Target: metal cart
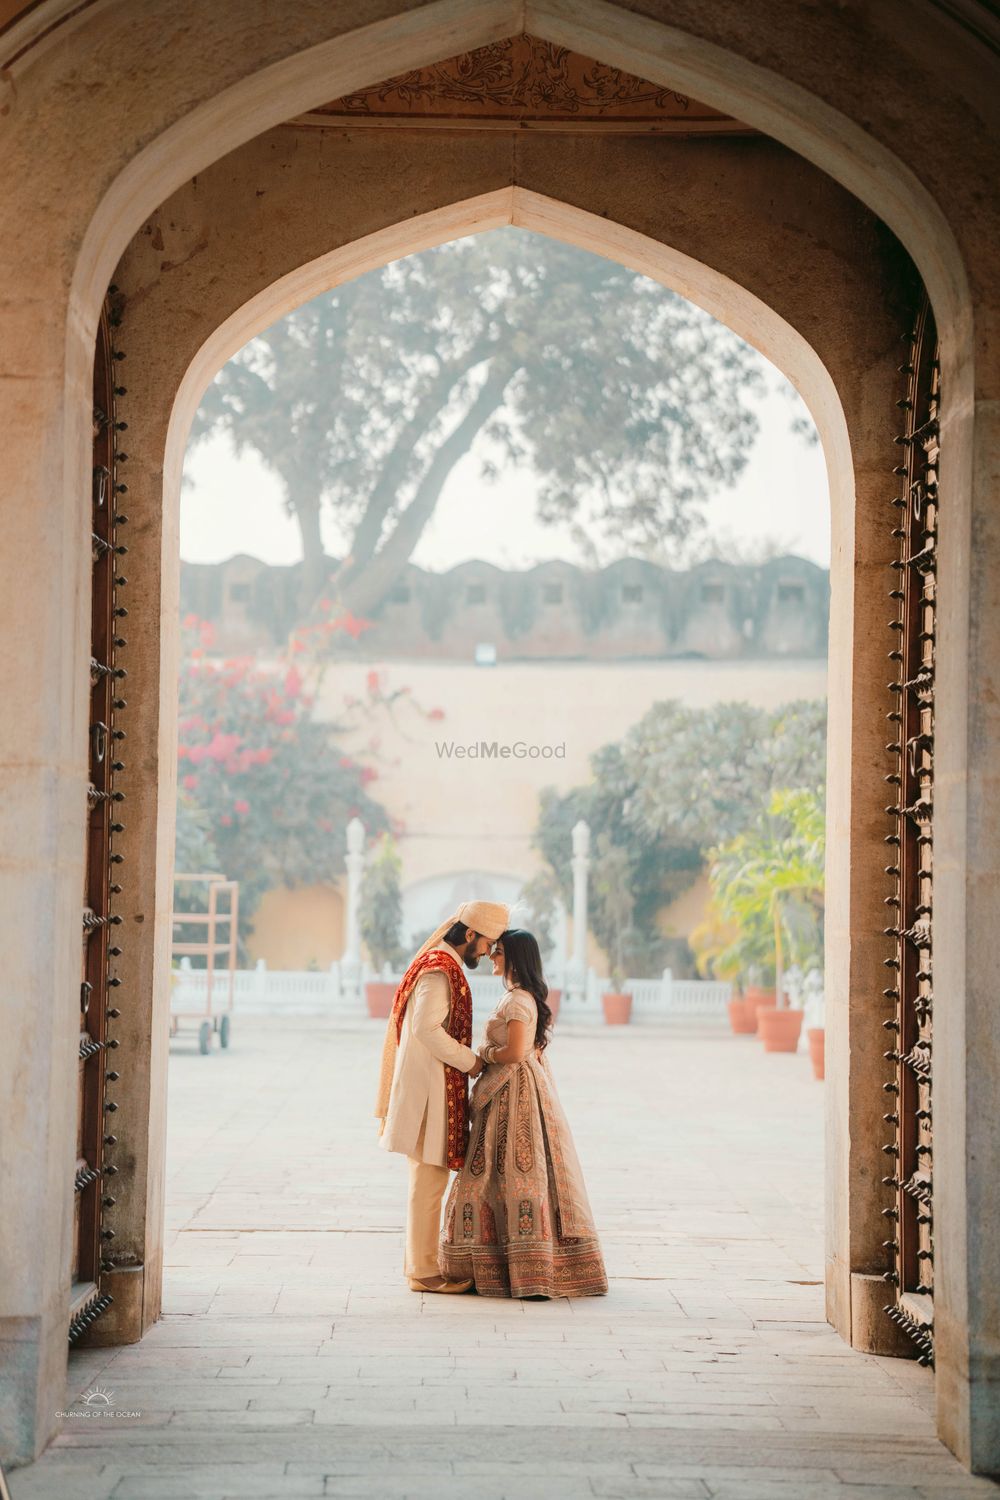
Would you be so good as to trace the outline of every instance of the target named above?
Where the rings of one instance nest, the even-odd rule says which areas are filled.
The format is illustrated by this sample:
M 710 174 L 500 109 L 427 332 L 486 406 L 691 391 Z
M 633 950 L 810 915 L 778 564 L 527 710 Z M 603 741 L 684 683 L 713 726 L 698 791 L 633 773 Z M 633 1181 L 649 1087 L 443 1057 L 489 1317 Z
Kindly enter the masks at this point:
M 181 1022 L 193 1021 L 198 1024 L 199 1051 L 204 1055 L 210 1052 L 213 1032 L 218 1034 L 221 1048 L 229 1045 L 234 997 L 238 930 L 239 883 L 217 873 L 175 874 L 175 893 L 179 886 L 204 887 L 206 905 L 202 911 L 172 911 L 171 957 L 196 956 L 205 958 L 205 970 L 189 970 L 190 974 L 204 975 L 205 1004 L 199 1009 L 190 1009 L 190 1001 L 174 989 L 171 1001 L 170 1036 L 177 1036 Z M 204 929 L 204 941 L 178 941 L 179 928 Z M 229 902 L 220 908 L 220 897 Z M 219 963 L 220 955 L 225 955 L 223 967 Z

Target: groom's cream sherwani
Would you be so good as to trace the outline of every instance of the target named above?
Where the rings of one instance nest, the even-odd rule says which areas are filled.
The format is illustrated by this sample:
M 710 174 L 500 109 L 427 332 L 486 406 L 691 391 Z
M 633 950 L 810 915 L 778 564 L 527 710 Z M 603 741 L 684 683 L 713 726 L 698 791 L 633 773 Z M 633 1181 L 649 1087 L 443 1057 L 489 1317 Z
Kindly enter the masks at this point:
M 448 1181 L 445 1064 L 467 1073 L 476 1065 L 476 1053 L 444 1031 L 451 1004 L 450 985 L 445 972 L 431 971 L 419 977 L 405 1012 L 394 1066 L 388 1110 L 380 1139 L 384 1148 L 409 1157 L 410 1179 L 405 1272 L 408 1276 L 420 1278 L 437 1275 L 441 1205 Z M 442 941 L 434 944 L 460 963 L 460 957 L 451 946 Z
M 476 1052 L 450 1036 L 444 1028 L 450 1009 L 450 985 L 443 971 L 431 971 L 418 978 L 404 1016 L 394 1068 L 388 1111 L 380 1141 L 385 1149 L 443 1167 L 447 1162 L 447 1112 L 444 1068 L 446 1064 L 466 1073 L 476 1064 Z M 436 946 L 460 963 L 461 959 L 451 946 L 441 941 Z

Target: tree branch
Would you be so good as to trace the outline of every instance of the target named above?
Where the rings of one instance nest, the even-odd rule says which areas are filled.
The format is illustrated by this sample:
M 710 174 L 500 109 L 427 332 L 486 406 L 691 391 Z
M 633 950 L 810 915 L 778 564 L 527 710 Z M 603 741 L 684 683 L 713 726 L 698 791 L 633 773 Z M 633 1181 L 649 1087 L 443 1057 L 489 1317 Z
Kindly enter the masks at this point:
M 464 416 L 435 452 L 411 502 L 401 514 L 393 531 L 367 566 L 352 569 L 341 592 L 343 600 L 353 612 L 362 615 L 377 607 L 409 558 L 434 510 L 448 476 L 457 462 L 468 450 L 476 435 L 502 403 L 508 386 L 521 365 L 506 366 L 490 371 L 486 381 Z

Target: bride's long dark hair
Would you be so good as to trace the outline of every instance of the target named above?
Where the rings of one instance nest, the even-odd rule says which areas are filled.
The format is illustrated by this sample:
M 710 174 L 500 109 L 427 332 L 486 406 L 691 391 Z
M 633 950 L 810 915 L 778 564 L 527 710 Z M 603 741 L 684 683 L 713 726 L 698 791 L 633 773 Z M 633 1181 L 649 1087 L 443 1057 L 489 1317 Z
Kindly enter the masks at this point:
M 539 947 L 534 935 L 523 929 L 509 929 L 503 933 L 500 940 L 504 950 L 504 978 L 509 987 L 519 987 L 530 993 L 536 1002 L 537 1012 L 535 1047 L 542 1051 L 548 1043 L 552 1019 L 552 1012 L 547 1000 L 548 988 L 544 978 Z

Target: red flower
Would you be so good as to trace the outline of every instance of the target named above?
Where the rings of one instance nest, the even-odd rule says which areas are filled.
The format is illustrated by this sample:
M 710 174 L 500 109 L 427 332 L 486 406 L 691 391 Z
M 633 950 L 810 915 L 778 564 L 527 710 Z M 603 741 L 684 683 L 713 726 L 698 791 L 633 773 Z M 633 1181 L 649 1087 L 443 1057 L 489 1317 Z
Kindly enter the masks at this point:
M 245 799 L 239 799 L 234 802 L 234 811 L 238 814 L 242 815 L 248 813 L 250 809 L 250 805 Z
M 190 612 L 184 616 L 182 623 L 184 629 L 193 629 L 200 623 L 196 613 Z
M 337 621 L 338 627 L 344 629 L 353 639 L 357 639 L 366 629 L 371 628 L 372 622 L 355 616 L 349 611 Z
M 429 711 L 428 718 L 432 720 L 442 720 L 445 716 L 443 709 L 437 707 Z
M 379 691 L 380 679 L 378 671 L 373 669 L 368 672 L 366 680 L 367 687 L 369 694 L 374 695 Z
M 297 638 L 293 638 L 290 644 L 290 648 L 293 653 L 301 653 L 305 651 L 306 647 L 304 642 Z

